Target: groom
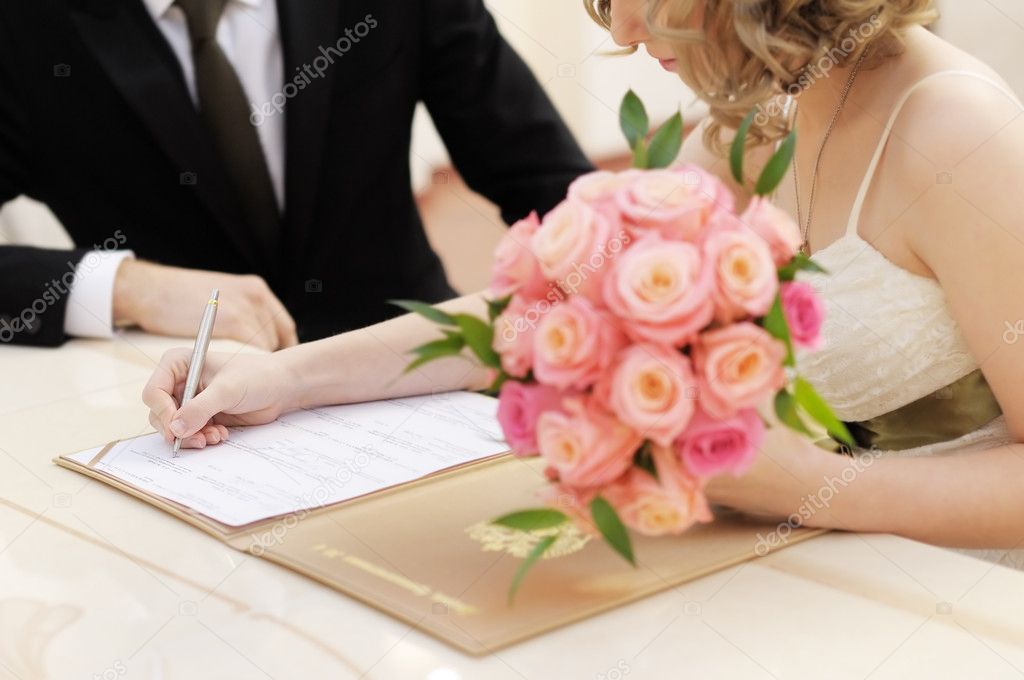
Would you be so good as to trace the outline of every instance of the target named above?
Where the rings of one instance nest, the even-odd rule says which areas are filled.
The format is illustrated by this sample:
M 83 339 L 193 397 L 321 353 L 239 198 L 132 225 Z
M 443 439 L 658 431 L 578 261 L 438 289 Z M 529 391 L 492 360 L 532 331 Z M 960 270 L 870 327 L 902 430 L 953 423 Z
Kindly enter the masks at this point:
M 499 205 L 507 222 L 558 203 L 570 181 L 591 167 L 527 68 L 502 38 L 481 0 L 35 0 L 0 3 L 0 204 L 26 193 L 51 207 L 77 245 L 73 252 L 0 245 L 0 343 L 61 344 L 69 335 L 108 336 L 114 324 L 134 324 L 155 332 L 192 335 L 210 288 L 222 288 L 221 333 L 271 349 L 373 323 L 396 313 L 385 301 L 393 298 L 446 299 L 453 295 L 440 262 L 426 239 L 411 191 L 409 156 L 412 113 L 424 101 L 457 167 L 470 186 Z

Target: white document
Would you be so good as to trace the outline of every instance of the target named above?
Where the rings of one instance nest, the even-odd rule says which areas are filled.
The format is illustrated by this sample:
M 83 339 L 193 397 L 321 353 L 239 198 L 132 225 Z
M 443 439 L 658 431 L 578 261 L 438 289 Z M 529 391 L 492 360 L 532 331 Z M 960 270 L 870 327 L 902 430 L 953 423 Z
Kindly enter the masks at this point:
M 496 417 L 497 399 L 469 392 L 451 392 L 442 394 L 300 411 L 284 415 L 273 424 L 232 429 L 229 441 L 201 450 L 183 450 L 179 458 L 172 458 L 171 446 L 157 434 L 119 442 L 95 465 L 96 469 L 152 494 L 177 502 L 225 525 L 240 526 L 268 518 L 348 500 L 508 450 Z M 67 457 L 87 465 L 98 451 L 94 448 Z

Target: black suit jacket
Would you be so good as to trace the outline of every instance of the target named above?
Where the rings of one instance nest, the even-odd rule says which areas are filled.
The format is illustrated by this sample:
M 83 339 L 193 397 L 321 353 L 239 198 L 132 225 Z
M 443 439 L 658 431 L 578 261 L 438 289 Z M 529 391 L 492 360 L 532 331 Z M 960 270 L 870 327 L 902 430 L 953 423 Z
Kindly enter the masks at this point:
M 417 102 L 424 101 L 459 171 L 471 187 L 499 205 L 507 221 L 551 208 L 564 196 L 569 181 L 591 168 L 534 78 L 500 35 L 480 0 L 277 0 L 288 98 L 286 105 L 286 204 L 280 249 L 269 253 L 250 235 L 213 147 L 188 95 L 180 66 L 140 0 L 0 0 L 0 203 L 23 193 L 47 203 L 81 249 L 116 242 L 142 258 L 185 267 L 263 275 L 296 319 L 301 339 L 309 340 L 378 321 L 397 313 L 385 300 L 412 297 L 436 302 L 454 294 L 425 236 L 411 190 L 409 155 L 412 116 Z M 86 253 L 0 246 L 0 340 L 41 344 L 62 343 L 66 297 L 57 285 Z M 9 332 L 19 317 L 33 320 L 28 329 Z M 314 65 L 323 66 L 328 55 L 334 61 L 315 78 Z

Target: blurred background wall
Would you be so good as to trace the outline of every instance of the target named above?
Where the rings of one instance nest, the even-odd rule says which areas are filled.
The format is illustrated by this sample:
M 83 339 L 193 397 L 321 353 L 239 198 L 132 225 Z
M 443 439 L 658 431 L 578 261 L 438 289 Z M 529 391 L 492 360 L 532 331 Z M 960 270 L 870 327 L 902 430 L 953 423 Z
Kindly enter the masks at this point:
M 679 81 L 644 54 L 608 56 L 615 48 L 608 35 L 590 21 L 582 7 L 582 0 L 486 0 L 504 35 L 528 63 L 587 152 L 597 163 L 614 165 L 623 161 L 624 142 L 618 129 L 617 114 L 619 101 L 628 88 L 633 88 L 647 104 L 653 119 L 662 120 L 681 108 L 688 123 L 694 123 L 704 111 Z M 486 283 L 492 249 L 505 228 L 492 205 L 468 191 L 449 167 L 448 157 L 426 113 L 420 109 L 414 124 L 414 146 L 409 160 L 431 241 L 444 259 L 454 286 L 463 291 L 478 290 Z M 1024 95 L 1024 0 L 938 0 L 943 17 L 934 29 L 952 42 L 989 63 L 1005 77 L 1020 95 Z M 28 200 L 18 199 L 0 211 L 0 240 L 56 247 L 70 247 L 70 241 L 48 210 Z

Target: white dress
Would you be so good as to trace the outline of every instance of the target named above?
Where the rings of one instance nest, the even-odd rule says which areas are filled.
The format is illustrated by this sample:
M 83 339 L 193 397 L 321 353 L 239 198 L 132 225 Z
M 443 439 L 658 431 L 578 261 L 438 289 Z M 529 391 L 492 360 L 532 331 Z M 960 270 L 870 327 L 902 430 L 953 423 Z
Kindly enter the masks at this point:
M 911 273 L 893 263 L 856 233 L 862 206 L 899 113 L 911 94 L 922 84 L 940 76 L 967 76 L 987 81 L 1021 105 L 1003 86 L 981 75 L 965 71 L 945 71 L 931 75 L 910 88 L 895 107 L 856 200 L 845 236 L 814 254 L 813 259 L 830 273 L 826 275 L 805 273 L 800 275 L 820 292 L 828 310 L 823 329 L 825 344 L 822 351 L 798 354 L 799 372 L 818 389 L 842 421 L 863 421 L 882 415 L 934 393 L 980 368 L 963 338 L 938 281 Z M 1013 442 L 1002 415 L 986 425 L 955 440 L 894 452 L 882 452 L 882 455 L 919 456 L 986 449 Z M 1024 550 L 964 551 L 969 554 L 1024 570 Z

